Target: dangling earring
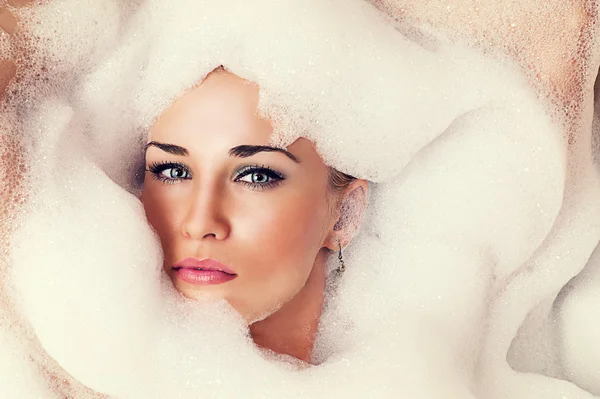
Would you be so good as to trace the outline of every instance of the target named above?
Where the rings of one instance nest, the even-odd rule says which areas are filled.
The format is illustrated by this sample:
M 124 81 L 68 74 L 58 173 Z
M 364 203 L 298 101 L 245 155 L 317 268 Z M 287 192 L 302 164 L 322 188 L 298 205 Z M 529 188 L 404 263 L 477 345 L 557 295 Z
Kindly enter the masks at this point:
M 338 257 L 339 261 L 339 267 L 337 268 L 337 272 L 341 274 L 342 273 L 345 271 L 345 267 L 344 263 L 343 258 L 341 243 L 338 243 L 339 247 Z

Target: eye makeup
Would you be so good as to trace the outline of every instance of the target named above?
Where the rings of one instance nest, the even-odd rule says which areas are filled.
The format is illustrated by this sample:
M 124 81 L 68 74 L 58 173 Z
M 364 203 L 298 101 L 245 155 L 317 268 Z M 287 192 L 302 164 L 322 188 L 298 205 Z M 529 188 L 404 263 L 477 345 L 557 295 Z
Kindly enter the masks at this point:
M 283 174 L 265 165 L 245 165 L 235 170 L 232 175 L 231 181 L 242 184 L 251 189 L 256 190 L 264 190 L 274 188 L 286 179 Z M 146 171 L 151 173 L 153 178 L 165 184 L 174 184 L 186 180 L 192 180 L 192 175 L 188 166 L 180 162 L 164 161 L 160 162 L 152 162 Z
M 173 184 L 185 180 L 190 180 L 192 177 L 188 167 L 184 164 L 179 162 L 170 162 L 167 161 L 163 162 L 155 162 L 151 163 L 146 171 L 150 172 L 154 179 L 158 180 L 166 184 Z
M 238 169 L 234 172 L 233 181 L 243 184 L 254 190 L 263 190 L 277 187 L 286 178 L 283 174 L 274 170 L 267 166 L 251 165 L 253 166 L 244 166 Z

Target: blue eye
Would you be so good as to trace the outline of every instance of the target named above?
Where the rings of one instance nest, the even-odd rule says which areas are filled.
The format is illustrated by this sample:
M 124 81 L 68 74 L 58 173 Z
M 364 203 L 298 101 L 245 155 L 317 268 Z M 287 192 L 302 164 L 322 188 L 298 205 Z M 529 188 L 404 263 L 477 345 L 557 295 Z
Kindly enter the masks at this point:
M 167 162 L 165 163 L 154 163 L 150 165 L 147 171 L 151 172 L 156 179 L 169 184 L 178 182 L 182 180 L 186 180 L 191 178 L 190 172 L 186 166 L 180 163 Z
M 257 189 L 273 188 L 286 178 L 281 174 L 265 166 L 257 167 L 259 166 L 251 166 L 249 167 L 245 167 L 238 171 L 234 180 L 249 186 L 250 188 Z
M 253 172 L 239 179 L 239 181 L 245 181 L 250 183 L 259 184 L 264 184 L 270 182 L 272 178 L 265 173 L 257 172 Z
M 178 167 L 173 167 L 171 168 L 167 168 L 160 172 L 161 175 L 166 178 L 175 179 L 181 179 L 186 178 L 188 177 L 188 173 L 185 169 Z

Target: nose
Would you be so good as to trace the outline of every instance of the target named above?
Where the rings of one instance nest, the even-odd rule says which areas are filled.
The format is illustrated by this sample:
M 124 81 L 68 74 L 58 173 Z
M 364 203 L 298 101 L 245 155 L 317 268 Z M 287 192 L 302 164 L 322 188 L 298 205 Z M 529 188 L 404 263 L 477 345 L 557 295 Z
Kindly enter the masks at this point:
M 197 187 L 188 203 L 187 211 L 181 227 L 181 231 L 184 236 L 196 240 L 204 240 L 208 239 L 223 240 L 229 236 L 231 228 L 226 209 L 225 199 L 220 190 L 214 187 Z

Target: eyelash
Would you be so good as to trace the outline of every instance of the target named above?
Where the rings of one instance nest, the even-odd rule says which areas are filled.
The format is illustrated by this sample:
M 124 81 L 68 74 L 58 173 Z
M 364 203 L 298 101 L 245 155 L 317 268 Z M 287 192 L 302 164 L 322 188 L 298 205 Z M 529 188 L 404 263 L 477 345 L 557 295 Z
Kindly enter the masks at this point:
M 183 180 L 187 180 L 192 178 L 191 174 L 187 166 L 181 163 L 177 162 L 154 162 L 148 166 L 147 171 L 151 173 L 153 178 L 160 181 L 165 184 L 173 184 L 179 182 Z M 169 178 L 162 175 L 162 172 L 169 169 L 179 169 L 184 171 L 188 176 L 180 178 Z
M 254 165 L 252 166 L 245 166 L 239 169 L 234 173 L 233 180 L 234 181 L 242 184 L 253 190 L 263 190 L 276 187 L 285 179 L 284 175 L 264 165 Z M 160 181 L 165 184 L 172 184 L 177 183 L 183 180 L 188 180 L 192 178 L 192 176 L 187 166 L 178 162 L 154 162 L 148 166 L 147 171 L 151 173 L 153 178 Z M 256 173 L 257 174 L 264 174 L 271 180 L 266 183 L 253 183 L 241 180 L 242 178 Z M 162 175 L 162 172 L 169 169 L 182 169 L 187 175 L 186 177 L 178 178 L 169 178 Z
M 285 179 L 284 175 L 264 165 L 261 166 L 255 165 L 251 166 L 246 166 L 238 169 L 235 173 L 234 181 L 245 185 L 250 188 L 254 190 L 263 190 L 273 188 L 279 185 Z M 271 181 L 264 183 L 253 183 L 240 180 L 249 175 L 256 174 L 263 174 L 267 176 Z

